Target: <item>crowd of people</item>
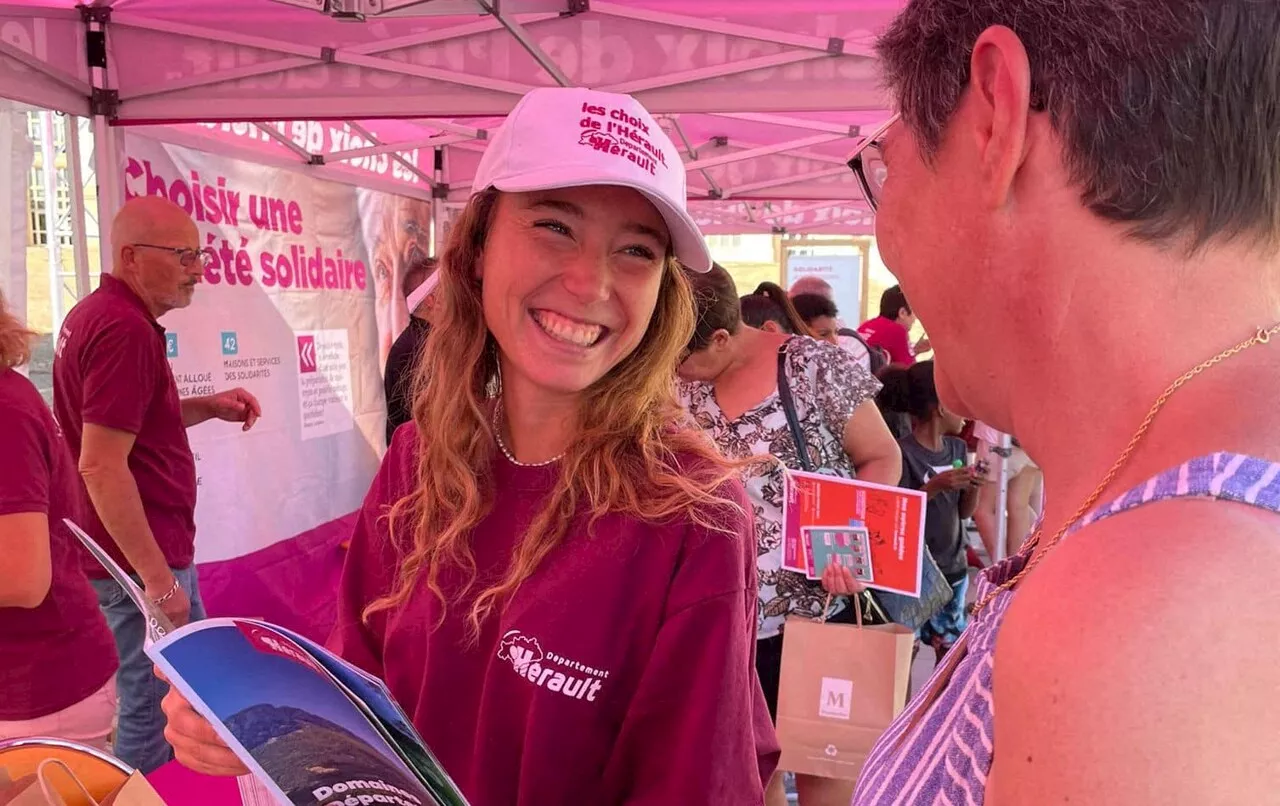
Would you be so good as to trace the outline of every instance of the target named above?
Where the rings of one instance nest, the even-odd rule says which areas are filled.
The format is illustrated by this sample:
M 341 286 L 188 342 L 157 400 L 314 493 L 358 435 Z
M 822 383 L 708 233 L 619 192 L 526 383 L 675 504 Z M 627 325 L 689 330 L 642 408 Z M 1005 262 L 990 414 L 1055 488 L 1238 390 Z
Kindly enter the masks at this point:
M 876 317 L 851 329 L 822 281 L 761 285 L 745 297 L 711 255 L 688 209 L 679 152 L 635 98 L 580 88 L 534 89 L 518 103 L 483 155 L 470 199 L 409 305 L 417 320 L 388 352 L 389 446 L 347 546 L 331 650 L 382 679 L 473 804 L 781 804 L 786 802 L 774 727 L 788 616 L 854 620 L 864 591 L 847 568 L 833 564 L 817 582 L 781 568 L 783 470 L 815 470 L 926 493 L 925 543 L 952 595 L 916 634 L 939 668 L 872 750 L 856 782 L 797 775 L 800 806 L 930 803 L 1266 803 L 1280 778 L 1273 650 L 1280 497 L 1279 359 L 1270 344 L 1280 331 L 1280 6 L 1262 0 L 1051 3 L 1046 0 L 910 0 L 878 44 L 898 117 L 852 162 L 876 215 L 879 250 L 903 285 L 885 291 Z M 205 775 L 243 775 L 245 766 L 187 701 L 156 677 L 142 650 L 143 619 L 59 524 L 77 516 L 176 625 L 204 616 L 193 562 L 195 471 L 185 431 L 213 418 L 252 426 L 264 412 L 244 389 L 183 401 L 167 365 L 161 316 L 189 303 L 206 265 L 195 223 L 167 201 L 133 199 L 112 225 L 113 268 L 68 315 L 56 345 L 53 413 L 21 374 L 30 334 L 0 306 L 0 538 L 11 560 L 0 582 L 0 737 L 52 734 L 104 747 L 143 772 L 176 760 Z M 583 108 L 610 108 L 646 125 L 665 160 L 641 163 L 590 145 L 575 125 Z M 967 519 L 975 518 L 991 559 L 972 593 Z M 515 643 L 561 658 L 571 677 L 521 662 Z M 1011 479 L 1007 517 L 990 491 L 999 465 Z M 931 338 L 911 341 L 918 314 Z

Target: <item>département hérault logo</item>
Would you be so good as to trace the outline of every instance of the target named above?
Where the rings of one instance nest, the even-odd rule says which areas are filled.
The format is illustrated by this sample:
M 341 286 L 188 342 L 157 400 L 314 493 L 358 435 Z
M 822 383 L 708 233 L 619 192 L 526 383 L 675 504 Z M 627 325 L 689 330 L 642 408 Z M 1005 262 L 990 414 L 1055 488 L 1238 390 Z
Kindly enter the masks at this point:
M 516 673 L 536 686 L 575 699 L 593 703 L 610 673 L 576 662 L 554 652 L 545 652 L 537 638 L 525 634 L 518 630 L 511 630 L 506 633 L 501 640 L 497 655 L 499 659 L 511 664 Z

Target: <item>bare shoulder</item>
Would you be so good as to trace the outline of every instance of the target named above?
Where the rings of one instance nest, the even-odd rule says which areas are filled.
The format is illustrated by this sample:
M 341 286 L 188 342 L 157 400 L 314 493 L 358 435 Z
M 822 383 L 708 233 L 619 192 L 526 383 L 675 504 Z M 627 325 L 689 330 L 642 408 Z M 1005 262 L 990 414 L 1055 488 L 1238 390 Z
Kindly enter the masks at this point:
M 994 661 L 995 758 L 987 803 L 1222 804 L 1269 802 L 1280 783 L 1280 743 L 1273 740 L 1280 716 L 1280 643 L 1275 640 L 1280 614 L 1280 516 L 1235 504 L 1189 500 L 1152 505 L 1084 529 L 1061 544 L 1021 586 L 1002 627 Z

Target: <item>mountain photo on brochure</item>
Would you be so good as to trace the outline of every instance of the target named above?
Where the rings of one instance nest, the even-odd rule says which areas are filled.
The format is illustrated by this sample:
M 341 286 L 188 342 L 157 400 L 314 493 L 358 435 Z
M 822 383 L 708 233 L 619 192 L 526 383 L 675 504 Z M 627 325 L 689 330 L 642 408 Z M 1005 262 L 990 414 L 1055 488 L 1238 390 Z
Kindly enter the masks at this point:
M 824 569 L 834 556 L 842 563 L 869 563 L 869 568 L 857 576 L 870 588 L 919 597 L 925 548 L 924 531 L 927 496 L 922 492 L 827 475 L 787 470 L 784 475 L 782 568 L 811 576 L 820 576 L 819 558 Z M 821 559 L 815 555 L 816 548 L 811 541 L 816 535 L 823 542 Z M 830 546 L 825 545 L 827 537 L 833 538 Z
M 382 729 L 384 735 L 399 752 L 401 757 L 428 785 L 432 793 L 443 806 L 466 806 L 466 801 L 403 711 L 382 682 L 355 666 L 344 661 L 305 638 L 277 626 L 275 630 L 292 639 L 331 675 Z
M 147 651 L 163 672 L 262 781 L 269 784 L 284 803 L 300 806 L 338 806 L 353 797 L 359 802 L 395 804 L 399 806 L 441 806 L 361 710 L 312 657 L 284 635 L 258 623 L 229 619 L 214 619 L 196 623 L 156 644 Z
M 260 795 L 264 789 L 278 803 L 299 806 L 339 806 L 350 803 L 410 806 L 467 806 L 466 800 L 382 682 L 307 639 L 274 625 L 251 619 L 208 619 L 176 628 L 100 546 L 71 520 L 63 522 L 117 582 L 149 621 L 145 651 L 174 688 L 185 697 L 253 773 L 257 786 L 241 781 L 239 786 Z

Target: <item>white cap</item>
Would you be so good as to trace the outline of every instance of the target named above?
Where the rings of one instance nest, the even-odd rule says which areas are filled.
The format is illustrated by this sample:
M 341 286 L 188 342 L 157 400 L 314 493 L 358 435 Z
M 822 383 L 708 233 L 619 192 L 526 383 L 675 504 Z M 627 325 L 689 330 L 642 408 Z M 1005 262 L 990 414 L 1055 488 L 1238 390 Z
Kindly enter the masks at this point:
M 644 194 L 663 216 L 671 235 L 674 255 L 689 269 L 704 273 L 712 267 L 711 255 L 700 230 L 688 212 L 685 170 L 677 149 L 652 116 L 631 96 L 579 88 L 541 88 L 530 91 L 521 99 L 495 134 L 483 155 L 473 183 L 473 195 L 491 187 L 506 192 L 524 192 L 596 185 L 623 186 Z
M 407 297 L 407 307 L 410 314 L 414 313 L 432 291 L 437 287 L 440 277 L 440 270 L 438 267 L 429 273 L 425 280 L 414 289 Z

